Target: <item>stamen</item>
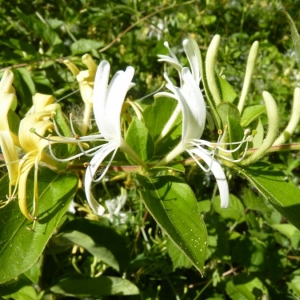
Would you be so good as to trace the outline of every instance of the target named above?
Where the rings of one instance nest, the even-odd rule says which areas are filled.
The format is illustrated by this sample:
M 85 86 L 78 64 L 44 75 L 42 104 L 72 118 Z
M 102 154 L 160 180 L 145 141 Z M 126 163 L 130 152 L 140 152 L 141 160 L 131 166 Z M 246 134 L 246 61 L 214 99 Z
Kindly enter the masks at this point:
M 191 144 L 200 150 L 205 152 L 213 158 L 216 156 L 219 158 L 232 162 L 239 162 L 244 159 L 245 156 L 248 149 L 248 145 L 252 140 L 252 134 L 250 137 L 251 130 L 247 128 L 244 132 L 244 138 L 239 142 L 225 142 L 227 143 L 222 142 L 227 134 L 227 127 L 226 125 L 223 132 L 220 128 L 218 131 L 219 136 L 217 142 L 213 143 L 203 140 L 197 140 L 195 139 L 190 141 Z M 232 158 L 221 154 L 217 152 L 218 150 L 224 153 L 232 154 L 240 149 L 246 142 L 246 144 L 242 156 L 237 159 Z M 211 166 L 207 169 L 199 164 L 198 165 L 206 172 L 210 171 Z M 225 146 L 238 145 L 233 149 L 226 149 Z M 208 149 L 203 148 L 205 145 Z M 191 154 L 190 154 L 193 158 L 195 157 Z
M 207 173 L 210 172 L 213 161 L 212 159 L 210 166 L 207 167 L 209 168 L 205 168 L 200 162 L 198 158 L 197 160 L 197 158 L 191 151 L 187 150 L 187 151 L 197 164 L 203 171 Z M 200 150 L 202 151 L 206 149 L 201 148 Z
M 98 182 L 102 180 L 110 166 L 114 158 L 116 153 L 117 153 L 118 149 L 119 148 L 116 148 L 113 153 L 109 161 L 105 167 L 102 171 L 100 177 L 97 177 L 99 178 L 93 180 L 93 182 Z
M 16 199 L 17 197 L 13 195 L 11 196 L 6 195 L 6 199 L 7 199 L 6 201 L 0 200 L 0 208 L 4 208 L 6 206 L 12 201 Z
M 65 159 L 59 158 L 54 154 L 52 150 L 51 144 L 49 141 L 49 152 L 52 158 L 58 161 L 63 162 L 67 162 L 75 159 L 76 158 L 83 156 L 83 155 L 88 156 L 93 156 L 105 145 L 100 145 L 90 149 L 86 151 L 84 151 L 80 153 Z

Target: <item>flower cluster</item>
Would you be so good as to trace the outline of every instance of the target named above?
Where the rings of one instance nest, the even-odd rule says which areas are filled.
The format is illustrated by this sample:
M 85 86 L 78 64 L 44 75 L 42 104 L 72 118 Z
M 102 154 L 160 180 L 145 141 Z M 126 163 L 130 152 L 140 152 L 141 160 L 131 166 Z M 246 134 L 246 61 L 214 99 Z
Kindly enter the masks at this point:
M 53 96 L 38 94 L 33 97 L 33 106 L 29 113 L 20 123 L 18 135 L 12 133 L 7 117 L 15 95 L 12 85 L 13 79 L 12 73 L 8 70 L 4 75 L 0 85 L 1 101 L 3 109 L 0 113 L 3 114 L 0 126 L 0 143 L 8 170 L 10 181 L 9 200 L 17 195 L 22 213 L 30 220 L 35 220 L 38 195 L 37 182 L 37 176 L 39 161 L 56 167 L 59 163 L 72 161 L 81 157 L 91 157 L 90 162 L 85 164 L 86 168 L 84 186 L 87 201 L 94 212 L 99 215 L 104 215 L 105 209 L 93 195 L 92 190 L 92 184 L 100 181 L 104 178 L 119 149 L 145 171 L 167 165 L 175 158 L 187 152 L 199 167 L 205 172 L 211 172 L 215 177 L 220 193 L 221 207 L 226 208 L 229 203 L 229 188 L 224 170 L 218 160 L 228 161 L 232 163 L 243 163 L 251 139 L 250 130 L 245 130 L 243 137 L 237 141 L 228 140 L 228 125 L 223 123 L 223 128 L 218 128 L 219 136 L 216 142 L 210 142 L 200 138 L 204 135 L 207 120 L 212 119 L 201 88 L 202 64 L 199 49 L 194 41 L 186 38 L 183 42 L 183 48 L 189 63 L 189 67 L 183 66 L 166 41 L 165 45 L 170 55 L 159 55 L 159 61 L 167 64 L 178 72 L 178 87 L 165 71 L 164 75 L 167 90 L 155 93 L 154 98 L 166 97 L 175 99 L 178 104 L 171 117 L 167 120 L 163 129 L 154 143 L 159 144 L 171 131 L 178 117 L 182 117 L 182 129 L 180 142 L 163 157 L 154 158 L 153 163 L 148 165 L 125 140 L 122 126 L 121 117 L 127 93 L 134 85 L 132 81 L 134 74 L 134 68 L 130 66 L 124 71 L 117 71 L 109 82 L 110 66 L 109 61 L 103 60 L 98 66 L 88 54 L 81 58 L 88 69 L 81 71 L 70 61 L 64 61 L 78 81 L 81 95 L 85 106 L 85 110 L 81 129 L 75 128 L 70 117 L 69 124 L 70 128 L 69 133 L 61 132 L 55 115 L 60 107 L 58 103 L 53 104 Z M 33 207 L 32 213 L 28 211 L 26 200 L 26 183 L 29 172 L 35 166 L 35 178 Z M 63 158 L 58 156 L 53 148 L 53 144 L 65 144 L 77 145 L 77 152 Z M 88 134 L 90 127 L 92 110 L 98 129 L 96 133 Z M 142 111 L 138 111 L 137 106 L 132 104 L 134 112 L 138 112 L 138 119 L 143 120 Z M 20 147 L 25 153 L 18 162 L 19 157 L 16 150 L 16 146 Z M 117 204 L 111 202 L 106 202 L 108 209 Z M 122 200 L 122 204 L 118 204 L 118 210 L 126 203 Z M 108 156 L 108 162 L 104 163 Z M 15 186 L 13 192 L 11 186 Z M 98 171 L 101 166 L 101 172 Z

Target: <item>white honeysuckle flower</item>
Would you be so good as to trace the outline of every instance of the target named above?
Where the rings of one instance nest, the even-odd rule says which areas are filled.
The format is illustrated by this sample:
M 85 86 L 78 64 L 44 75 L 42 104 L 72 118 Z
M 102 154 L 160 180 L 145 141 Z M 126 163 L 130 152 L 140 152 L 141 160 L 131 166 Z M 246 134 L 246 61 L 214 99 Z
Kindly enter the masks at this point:
M 182 44 L 186 55 L 190 65 L 192 75 L 197 83 L 199 85 L 201 77 L 200 70 L 200 52 L 198 47 L 195 41 L 191 39 L 185 39 Z M 178 71 L 180 79 L 181 79 L 181 83 L 182 85 L 182 81 L 181 72 L 183 68 L 174 52 L 173 52 L 169 46 L 168 41 L 164 42 L 165 47 L 167 48 L 170 54 L 170 56 L 164 55 L 158 55 L 159 58 L 158 61 L 163 62 L 169 63 L 172 66 Z
M 127 145 L 123 139 L 121 133 L 121 129 L 120 118 L 122 106 L 127 92 L 133 85 L 132 80 L 134 73 L 134 68 L 130 66 L 124 71 L 118 71 L 111 80 L 110 84 L 108 85 L 110 70 L 110 64 L 106 61 L 102 61 L 99 66 L 95 78 L 93 98 L 93 108 L 95 119 L 101 135 L 108 143 L 103 145 L 95 154 L 90 163 L 86 171 L 85 180 L 85 191 L 87 199 L 90 205 L 95 212 L 101 216 L 104 212 L 104 207 L 99 204 L 93 196 L 91 192 L 91 186 L 98 168 L 105 158 L 112 152 L 113 152 L 112 156 L 108 164 L 103 171 L 97 181 L 99 181 L 103 178 L 111 163 L 119 147 Z
M 120 195 L 119 195 L 115 198 L 108 200 L 105 201 L 105 204 L 107 208 L 108 212 L 109 213 L 104 215 L 111 221 L 109 222 L 113 222 L 116 217 L 120 219 L 121 223 L 124 223 L 121 221 L 124 221 L 127 215 L 126 213 L 122 212 L 121 211 L 125 204 L 127 199 L 127 195 L 125 191 L 122 191 Z
M 220 141 L 213 143 L 200 139 L 204 131 L 206 118 L 206 107 L 202 93 L 196 81 L 188 68 L 182 68 L 181 72 L 181 76 L 183 80 L 183 84 L 181 88 L 174 86 L 165 72 L 164 76 L 167 81 L 166 87 L 172 92 L 165 92 L 156 94 L 155 97 L 165 96 L 174 98 L 178 101 L 182 112 L 182 141 L 155 166 L 160 166 L 166 164 L 177 156 L 186 151 L 205 172 L 211 171 L 216 179 L 220 194 L 221 203 L 221 207 L 224 208 L 228 207 L 229 203 L 229 192 L 228 185 L 225 174 L 219 162 L 213 157 L 218 156 L 231 161 L 233 160 L 218 154 L 216 151 L 219 150 L 227 153 L 231 153 L 238 150 L 244 142 L 247 142 L 246 136 L 233 151 L 222 148 L 229 143 L 223 143 Z M 208 167 L 206 168 L 199 162 L 198 158 L 202 159 Z
M 197 43 L 192 39 L 185 39 L 183 42 L 183 46 L 184 50 L 189 62 L 192 76 L 198 87 L 200 82 L 201 76 L 201 57 L 199 49 Z M 164 62 L 168 63 L 175 68 L 178 72 L 180 80 L 180 85 L 182 88 L 184 82 L 182 76 L 182 71 L 184 67 L 182 66 L 174 53 L 169 46 L 168 42 L 164 43 L 170 54 L 170 56 L 164 55 L 158 55 L 159 58 L 158 61 Z M 169 132 L 173 126 L 178 117 L 180 113 L 180 109 L 179 104 L 174 111 L 171 117 L 158 137 L 155 143 L 159 143 Z M 209 119 L 210 115 L 205 113 L 205 116 Z M 162 95 L 169 96 L 168 94 L 160 93 L 158 94 Z
M 69 161 L 84 155 L 93 157 L 87 167 L 84 183 L 87 200 L 93 211 L 99 215 L 103 215 L 105 210 L 92 195 L 91 190 L 91 186 L 93 182 L 98 182 L 103 179 L 113 160 L 119 148 L 121 149 L 140 165 L 145 168 L 147 168 L 146 164 L 142 161 L 130 146 L 122 139 L 120 117 L 124 100 L 129 89 L 135 85 L 131 82 L 134 74 L 134 68 L 130 66 L 124 71 L 118 71 L 114 76 L 108 85 L 110 70 L 110 62 L 103 60 L 98 67 L 95 78 L 93 96 L 93 108 L 94 116 L 100 133 L 83 136 L 79 136 L 75 131 L 70 122 L 74 137 L 65 137 L 59 133 L 54 119 L 54 128 L 60 139 L 59 142 L 64 143 L 76 143 L 82 152 L 68 158 L 62 159 L 55 157 L 51 149 L 51 145 L 49 144 L 50 155 L 57 160 L 62 162 Z M 111 157 L 106 167 L 101 172 L 97 179 L 94 179 L 98 169 L 106 157 L 112 153 Z M 86 150 L 85 150 L 81 144 L 88 142 L 107 142 Z M 47 140 L 57 142 L 54 137 Z

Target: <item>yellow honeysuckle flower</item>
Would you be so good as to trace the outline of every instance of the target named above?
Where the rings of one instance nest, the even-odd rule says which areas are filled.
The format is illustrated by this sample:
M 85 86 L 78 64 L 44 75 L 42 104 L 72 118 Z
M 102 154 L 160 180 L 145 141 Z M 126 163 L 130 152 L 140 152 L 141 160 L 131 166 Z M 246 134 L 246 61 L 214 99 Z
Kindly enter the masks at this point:
M 10 131 L 8 120 L 8 114 L 13 102 L 15 95 L 15 91 L 12 85 L 14 77 L 12 71 L 6 70 L 3 75 L 0 85 L 0 141 L 1 150 L 3 154 L 6 165 L 8 170 L 8 174 L 10 182 L 8 196 L 9 198 L 13 197 L 11 187 L 16 184 L 18 176 L 18 158 L 16 149 L 15 144 L 18 144 L 18 138 L 15 134 Z
M 85 110 L 82 122 L 82 129 L 81 129 L 83 136 L 87 133 L 89 126 L 90 117 L 92 109 L 93 101 L 93 93 L 94 81 L 97 68 L 97 65 L 89 54 L 82 55 L 82 62 L 87 66 L 88 70 L 79 71 L 76 65 L 68 60 L 63 61 L 69 69 L 76 78 L 79 84 L 81 96 L 85 104 Z
M 49 141 L 41 137 L 48 131 L 52 131 L 53 125 L 51 118 L 56 109 L 59 104 L 53 104 L 53 97 L 49 95 L 37 94 L 33 98 L 34 109 L 31 110 L 32 113 L 24 118 L 20 123 L 19 134 L 20 145 L 26 153 L 19 163 L 18 197 L 20 209 L 26 218 L 32 221 L 36 220 L 35 216 L 37 211 L 38 189 L 37 174 L 38 176 L 38 165 L 40 161 L 50 164 L 56 164 L 57 162 L 44 152 L 44 148 L 49 145 Z M 35 167 L 34 178 L 34 186 L 33 209 L 31 215 L 28 211 L 27 204 L 27 193 L 26 184 L 28 175 L 33 166 Z M 35 133 L 32 132 L 31 128 L 35 128 Z

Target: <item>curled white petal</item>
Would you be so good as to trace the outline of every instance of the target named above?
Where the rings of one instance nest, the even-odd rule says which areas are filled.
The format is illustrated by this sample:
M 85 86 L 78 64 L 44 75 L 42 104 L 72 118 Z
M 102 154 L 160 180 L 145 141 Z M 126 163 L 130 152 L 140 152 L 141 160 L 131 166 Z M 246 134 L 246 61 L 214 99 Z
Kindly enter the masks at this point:
M 194 154 L 201 158 L 209 167 L 211 171 L 216 179 L 220 195 L 221 205 L 222 208 L 227 208 L 229 204 L 229 192 L 228 183 L 225 174 L 221 165 L 216 160 L 206 153 L 199 148 L 193 148 L 191 149 L 185 150 L 193 157 L 192 153 L 193 154 Z M 199 164 L 198 160 L 196 162 Z
M 94 177 L 99 167 L 103 161 L 110 153 L 114 151 L 113 155 L 113 157 L 117 150 L 115 143 L 108 143 L 97 153 L 95 155 L 92 159 L 85 173 L 85 191 L 87 200 L 90 206 L 93 210 L 93 211 L 99 215 L 103 215 L 103 214 L 105 210 L 103 206 L 98 203 L 98 202 L 93 196 L 91 192 L 91 185 L 94 180 Z M 109 167 L 109 164 L 102 173 L 100 177 L 103 178 Z

